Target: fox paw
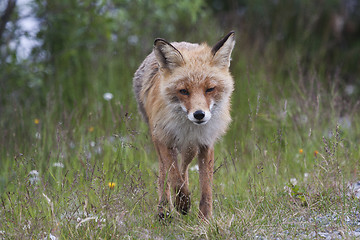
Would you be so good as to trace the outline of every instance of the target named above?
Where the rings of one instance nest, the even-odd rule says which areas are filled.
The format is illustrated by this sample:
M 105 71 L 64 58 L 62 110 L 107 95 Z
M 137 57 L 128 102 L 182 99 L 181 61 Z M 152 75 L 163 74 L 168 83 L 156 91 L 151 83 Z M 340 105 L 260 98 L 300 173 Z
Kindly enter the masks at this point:
M 181 191 L 179 191 L 176 196 L 175 203 L 176 204 L 174 204 L 177 211 L 184 215 L 185 215 L 189 212 L 191 204 L 191 202 L 189 194 L 185 194 Z
M 171 223 L 172 219 L 172 216 L 169 211 L 159 211 L 158 214 L 158 220 L 162 223 Z

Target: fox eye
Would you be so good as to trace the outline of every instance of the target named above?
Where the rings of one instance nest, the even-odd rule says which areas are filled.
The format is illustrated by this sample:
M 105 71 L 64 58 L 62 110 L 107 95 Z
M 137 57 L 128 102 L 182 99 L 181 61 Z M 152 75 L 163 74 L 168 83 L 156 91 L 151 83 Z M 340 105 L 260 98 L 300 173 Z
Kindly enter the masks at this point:
M 189 95 L 189 93 L 186 89 L 182 89 L 178 91 L 183 95 Z
M 215 88 L 213 86 L 212 88 L 208 88 L 206 91 L 206 93 L 212 92 Z

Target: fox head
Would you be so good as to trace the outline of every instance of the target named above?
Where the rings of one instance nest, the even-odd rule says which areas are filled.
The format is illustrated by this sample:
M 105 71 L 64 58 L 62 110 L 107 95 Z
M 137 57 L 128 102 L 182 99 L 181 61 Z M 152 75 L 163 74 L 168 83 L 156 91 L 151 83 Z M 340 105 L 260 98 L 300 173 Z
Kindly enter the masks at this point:
M 180 111 L 185 113 L 190 121 L 197 125 L 205 125 L 221 107 L 229 107 L 230 96 L 233 90 L 233 80 L 229 71 L 231 55 L 235 42 L 234 32 L 231 32 L 211 48 L 205 44 L 192 44 L 184 42 L 171 44 L 162 39 L 156 39 L 154 43 L 154 51 L 159 67 L 159 72 L 161 81 L 160 90 L 166 101 L 176 111 Z

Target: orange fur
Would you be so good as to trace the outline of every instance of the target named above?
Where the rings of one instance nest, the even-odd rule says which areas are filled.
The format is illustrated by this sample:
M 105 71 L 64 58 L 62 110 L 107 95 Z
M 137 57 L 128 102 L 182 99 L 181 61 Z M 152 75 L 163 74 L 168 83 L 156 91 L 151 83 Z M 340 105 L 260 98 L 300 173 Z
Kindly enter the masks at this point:
M 160 218 L 165 218 L 171 208 L 171 198 L 170 187 L 175 191 L 175 206 L 177 210 L 184 214 L 188 213 L 191 205 L 188 178 L 188 167 L 193 158 L 198 156 L 201 193 L 199 217 L 211 218 L 212 214 L 212 185 L 214 158 L 214 144 L 226 131 L 231 120 L 230 113 L 230 98 L 233 91 L 233 80 L 229 71 L 230 57 L 235 43 L 234 33 L 230 32 L 212 48 L 205 44 L 193 44 L 185 42 L 179 42 L 169 43 L 162 39 L 155 40 L 153 52 L 144 60 L 135 74 L 133 84 L 139 109 L 149 126 L 151 135 L 159 158 L 159 199 L 158 212 Z M 179 167 L 177 156 L 179 152 L 181 156 L 181 162 Z

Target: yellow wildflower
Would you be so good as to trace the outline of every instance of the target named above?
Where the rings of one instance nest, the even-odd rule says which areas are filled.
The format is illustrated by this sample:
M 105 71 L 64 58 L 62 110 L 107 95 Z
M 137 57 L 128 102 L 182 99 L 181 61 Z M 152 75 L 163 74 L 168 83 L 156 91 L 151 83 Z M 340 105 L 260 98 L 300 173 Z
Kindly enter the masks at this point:
M 92 126 L 90 127 L 89 127 L 88 131 L 91 132 L 95 131 L 94 130 L 94 127 Z
M 299 149 L 299 153 L 302 154 L 303 153 L 303 149 L 301 149 L 303 148 Z
M 116 185 L 117 184 L 113 182 L 109 182 L 108 185 L 110 189 L 113 189 Z
M 40 122 L 41 121 L 37 118 L 36 119 L 35 117 L 34 122 L 37 126 Z

